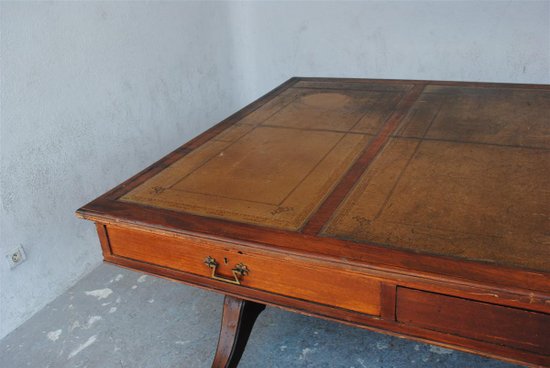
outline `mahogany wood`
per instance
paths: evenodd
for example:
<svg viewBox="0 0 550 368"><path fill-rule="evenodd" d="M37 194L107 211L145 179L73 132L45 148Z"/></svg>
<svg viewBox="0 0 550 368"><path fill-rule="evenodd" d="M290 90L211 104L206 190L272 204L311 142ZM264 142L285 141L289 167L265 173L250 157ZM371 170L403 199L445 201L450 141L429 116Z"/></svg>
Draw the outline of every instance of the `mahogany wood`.
<svg viewBox="0 0 550 368"><path fill-rule="evenodd" d="M108 237L107 228L106 226L100 223L96 223L96 228L100 242L101 247L104 255L111 255L112 253L110 242Z"/></svg>
<svg viewBox="0 0 550 368"><path fill-rule="evenodd" d="M312 78L293 78L151 166L77 211L78 215L96 222L105 261L232 295L234 303L224 308L235 323L249 323L238 310L249 301L281 307L307 314L533 366L550 366L550 319L550 248L548 244L550 207L550 85ZM238 336L220 338L217 360L226 361ZM208 255L217 261L214 272L203 262Z"/></svg>
<svg viewBox="0 0 550 368"><path fill-rule="evenodd" d="M475 301L400 287L397 294L397 321L432 330L464 336L501 345L519 347L527 351L540 352L546 355L550 355L550 330L546 327L550 326L550 315Z"/></svg>
<svg viewBox="0 0 550 368"><path fill-rule="evenodd" d="M550 363L548 356L532 353L514 348L498 345L459 336L416 327L412 325L397 324L393 321L376 318L363 314L308 302L300 299L290 298L277 294L273 294L258 290L252 290L234 285L223 285L206 278L146 263L118 257L105 257L106 261L123 267L148 273L172 280L177 280L187 284L213 291L221 292L225 294L282 308L305 315L317 317L346 324L352 326L360 327L401 337L406 337L412 339L462 351L474 353L516 363L539 367L547 367Z"/></svg>
<svg viewBox="0 0 550 368"><path fill-rule="evenodd" d="M255 322L260 313L265 309L266 305L229 296L225 296L223 310L220 333L216 352L212 366L212 368L236 368L243 353Z"/></svg>
<svg viewBox="0 0 550 368"><path fill-rule="evenodd" d="M232 279L231 269L241 262L248 267L248 274L241 279L241 287L269 291L324 304L361 312L372 315L380 315L380 283L377 279L345 269L288 256L283 259L277 253L267 252L259 252L230 243L209 241L195 238L185 238L164 236L140 230L132 230L111 226L108 232L113 255L139 260L210 278L211 269L203 263L208 256L220 263L216 273L225 278Z"/></svg>

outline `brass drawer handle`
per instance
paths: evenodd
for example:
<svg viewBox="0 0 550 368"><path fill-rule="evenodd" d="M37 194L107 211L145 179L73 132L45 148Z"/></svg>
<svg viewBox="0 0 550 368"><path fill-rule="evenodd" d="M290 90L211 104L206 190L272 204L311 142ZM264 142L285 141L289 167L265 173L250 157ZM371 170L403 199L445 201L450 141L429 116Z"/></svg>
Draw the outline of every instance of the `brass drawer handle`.
<svg viewBox="0 0 550 368"><path fill-rule="evenodd" d="M203 261L211 270L211 276L213 279L233 284L240 285L240 277L244 277L244 276L248 275L249 271L246 265L242 263L237 264L232 270L233 275L235 279L230 279L225 277L216 275L216 271L218 266L218 264L215 259L209 256Z"/></svg>

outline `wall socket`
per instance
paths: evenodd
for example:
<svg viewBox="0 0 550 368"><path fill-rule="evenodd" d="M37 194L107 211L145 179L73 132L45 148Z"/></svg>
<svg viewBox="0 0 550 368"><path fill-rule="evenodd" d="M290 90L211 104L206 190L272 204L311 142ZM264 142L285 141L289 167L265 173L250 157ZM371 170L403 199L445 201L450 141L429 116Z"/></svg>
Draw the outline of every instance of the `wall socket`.
<svg viewBox="0 0 550 368"><path fill-rule="evenodd" d="M26 260L26 255L22 246L19 246L7 254L6 253L6 258L9 264L10 268L11 269L15 268Z"/></svg>

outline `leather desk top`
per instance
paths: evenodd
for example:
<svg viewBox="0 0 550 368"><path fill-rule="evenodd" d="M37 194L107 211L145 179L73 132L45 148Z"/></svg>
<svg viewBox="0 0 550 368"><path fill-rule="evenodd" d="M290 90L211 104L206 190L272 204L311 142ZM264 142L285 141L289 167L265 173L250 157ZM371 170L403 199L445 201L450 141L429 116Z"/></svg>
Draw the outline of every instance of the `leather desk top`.
<svg viewBox="0 0 550 368"><path fill-rule="evenodd" d="M447 275L470 280L544 292L550 291L548 276L550 272L550 86L489 84L445 82L293 78L121 185L79 210L81 216L106 223L119 222L163 230L194 234L356 264L410 270L423 274Z"/></svg>

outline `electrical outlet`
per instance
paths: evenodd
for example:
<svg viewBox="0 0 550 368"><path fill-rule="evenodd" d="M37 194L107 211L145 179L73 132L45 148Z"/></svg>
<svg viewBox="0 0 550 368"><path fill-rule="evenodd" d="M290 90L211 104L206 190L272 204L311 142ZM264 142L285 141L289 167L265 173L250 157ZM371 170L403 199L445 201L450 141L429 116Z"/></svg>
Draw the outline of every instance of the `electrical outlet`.
<svg viewBox="0 0 550 368"><path fill-rule="evenodd" d="M19 246L7 254L6 253L6 258L9 264L11 269L12 269L24 262L26 259L26 255L22 246Z"/></svg>

